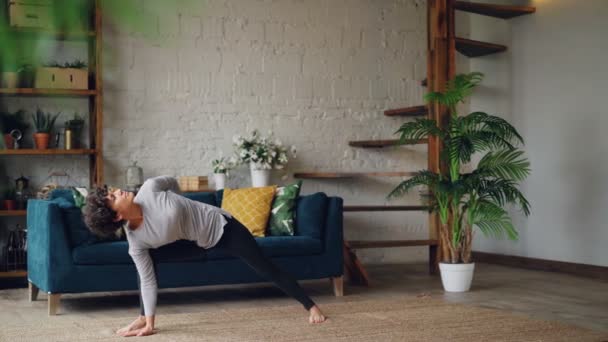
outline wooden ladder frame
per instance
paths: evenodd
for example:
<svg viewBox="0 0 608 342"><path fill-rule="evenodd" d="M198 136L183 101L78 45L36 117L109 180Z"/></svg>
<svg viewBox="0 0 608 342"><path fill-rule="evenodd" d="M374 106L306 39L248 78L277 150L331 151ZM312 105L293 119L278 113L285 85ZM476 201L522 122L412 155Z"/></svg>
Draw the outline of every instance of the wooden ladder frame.
<svg viewBox="0 0 608 342"><path fill-rule="evenodd" d="M427 4L427 74L426 85L429 91L443 91L448 80L452 79L455 74L455 27L454 22L455 0L428 0ZM430 213L429 218L429 239L427 243L415 241L400 241L371 244L376 247L428 245L429 249L429 274L438 274L438 263L442 255L446 253L447 246L442 246L439 225L439 219L437 213ZM344 253L345 269L349 276L351 283L369 286L369 276L358 259L354 251L357 247L345 242L344 247ZM445 172L447 168L440 163L441 143L437 137L428 137L428 169L434 172ZM435 120L443 126L447 125L450 117L448 109L444 106L435 103L428 106L428 118Z"/></svg>

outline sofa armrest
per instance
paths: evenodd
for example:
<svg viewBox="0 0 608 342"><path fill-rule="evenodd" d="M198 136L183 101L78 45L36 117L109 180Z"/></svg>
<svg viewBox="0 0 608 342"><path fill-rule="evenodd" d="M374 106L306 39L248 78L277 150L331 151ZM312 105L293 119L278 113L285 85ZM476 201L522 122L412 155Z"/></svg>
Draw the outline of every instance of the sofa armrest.
<svg viewBox="0 0 608 342"><path fill-rule="evenodd" d="M329 197L328 204L325 231L324 243L325 245L324 249L327 257L337 275L343 275L343 199L339 197Z"/></svg>
<svg viewBox="0 0 608 342"><path fill-rule="evenodd" d="M28 277L29 281L33 283L39 288L47 292L53 292L58 285L61 279L65 277L70 271L73 265L73 261L71 255L71 249L67 238L62 216L61 211L57 204L52 201L42 200L29 200L27 212L27 225L28 229L27 238L27 251Z"/></svg>

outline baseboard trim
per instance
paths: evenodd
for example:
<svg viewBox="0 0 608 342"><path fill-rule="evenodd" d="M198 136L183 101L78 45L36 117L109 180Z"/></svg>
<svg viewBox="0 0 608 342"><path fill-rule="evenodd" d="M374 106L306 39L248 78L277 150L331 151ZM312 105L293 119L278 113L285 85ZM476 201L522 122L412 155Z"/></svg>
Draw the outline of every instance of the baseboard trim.
<svg viewBox="0 0 608 342"><path fill-rule="evenodd" d="M608 267L584 264L557 261L524 257L518 256L514 256L474 251L472 254L473 260L477 262L497 264L535 270L566 273L574 275L597 279L608 282Z"/></svg>

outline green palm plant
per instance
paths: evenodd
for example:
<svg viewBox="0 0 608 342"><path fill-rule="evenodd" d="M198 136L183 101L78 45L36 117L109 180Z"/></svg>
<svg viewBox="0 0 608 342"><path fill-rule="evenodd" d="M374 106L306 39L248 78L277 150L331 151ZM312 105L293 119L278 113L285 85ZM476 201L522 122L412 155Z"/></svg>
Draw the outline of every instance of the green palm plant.
<svg viewBox="0 0 608 342"><path fill-rule="evenodd" d="M485 235L498 237L506 235L512 239L517 239L518 235L504 206L511 204L518 205L526 216L530 214L530 204L517 187L518 183L526 178L530 172L530 164L517 147L523 140L515 128L504 119L481 112L475 112L462 116L458 116L457 105L472 94L473 90L482 80L483 74L476 72L466 74L459 74L449 81L444 92L430 92L424 98L430 103L438 103L448 108L450 115L450 121L443 128L433 119L421 119L403 124L395 134L400 134L400 142L412 139L419 139L433 136L437 137L442 145L440 160L445 166L446 174L423 170L418 172L411 178L400 183L387 197L398 197L419 186L426 186L430 192L429 209L438 213L440 223L439 237L443 247L443 263L471 263L471 247L474 227L479 228ZM484 154L473 171L463 174L461 166L471 162L473 155Z"/></svg>

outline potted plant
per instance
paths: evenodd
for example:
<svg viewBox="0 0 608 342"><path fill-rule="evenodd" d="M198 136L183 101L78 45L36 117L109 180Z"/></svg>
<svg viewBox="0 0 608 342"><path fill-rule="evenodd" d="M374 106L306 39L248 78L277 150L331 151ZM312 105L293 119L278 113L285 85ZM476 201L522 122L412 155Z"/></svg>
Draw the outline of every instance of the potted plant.
<svg viewBox="0 0 608 342"><path fill-rule="evenodd" d="M249 163L251 172L252 186L255 187L267 186L269 184L270 170L275 169L283 169L288 161L287 150L282 144L280 140L273 141L273 135L271 131L268 137L261 136L258 130L253 130L251 136L247 138L236 136L232 139L236 150L236 156L238 163ZM295 159L295 147L292 146L291 151Z"/></svg>
<svg viewBox="0 0 608 342"><path fill-rule="evenodd" d="M73 118L65 122L65 128L72 131L72 144L73 148L80 148L80 139L82 130L84 126L84 119L75 111Z"/></svg>
<svg viewBox="0 0 608 342"><path fill-rule="evenodd" d="M7 149L13 149L14 143L14 139L11 133L14 130L19 130L20 134L17 135L23 135L25 131L29 126L25 119L25 110L19 110L13 113L7 112L0 112L0 123L3 135L5 145Z"/></svg>
<svg viewBox="0 0 608 342"><path fill-rule="evenodd" d="M35 115L33 113L32 115L36 131L34 135L35 144L37 149L47 149L49 144L50 134L56 120L60 113L58 113L53 116L49 113L45 114L40 108L38 108Z"/></svg>
<svg viewBox="0 0 608 342"><path fill-rule="evenodd" d="M34 82L36 75L35 68L33 64L27 63L22 63L17 70L18 78L18 86L21 88L31 88L34 86Z"/></svg>
<svg viewBox="0 0 608 342"><path fill-rule="evenodd" d="M5 88L17 88L18 84L18 73L17 70L19 69L12 64L7 64L9 65L4 64L2 68L1 82L0 87Z"/></svg>
<svg viewBox="0 0 608 342"><path fill-rule="evenodd" d="M5 210L15 210L16 205L16 201L15 200L16 194L15 189L9 188L4 191L4 206Z"/></svg>
<svg viewBox="0 0 608 342"><path fill-rule="evenodd" d="M215 188L216 190L220 190L225 187L226 179L229 175L229 171L237 164L233 157L229 158L221 157L212 161L213 172Z"/></svg>
<svg viewBox="0 0 608 342"><path fill-rule="evenodd" d="M411 178L402 182L390 193L389 197L399 196L418 186L426 186L430 192L429 205L431 211L438 213L439 219L439 237L442 248L440 267L442 282L446 291L453 292L468 291L473 277L474 264L471 259L473 228L477 227L484 235L499 236L507 235L510 239L516 239L518 235L513 225L508 212L504 207L509 204L514 204L521 208L525 215L529 215L531 205L517 187L518 183L527 177L530 171L528 160L523 155L523 151L516 147L520 142L523 146L523 140L514 127L501 118L481 112L475 112L459 117L456 106L471 94L475 86L481 82L483 74L475 73L457 75L453 80L449 81L445 92L432 92L426 95L426 100L431 103L438 103L447 107L450 113L450 120L445 127L439 126L434 119L421 119L403 124L397 132L402 141L433 136L438 138L443 148L440 158L441 163L446 166L445 173L437 173L430 170L419 171ZM482 157L471 172L463 172L461 165L471 163L474 154Z"/></svg>

